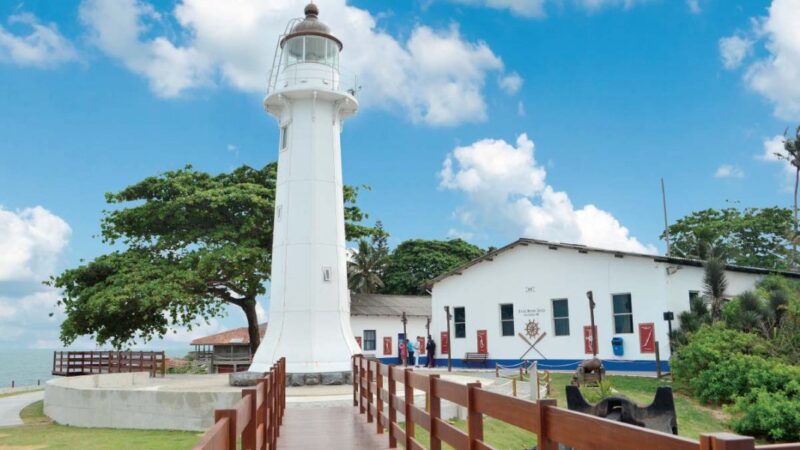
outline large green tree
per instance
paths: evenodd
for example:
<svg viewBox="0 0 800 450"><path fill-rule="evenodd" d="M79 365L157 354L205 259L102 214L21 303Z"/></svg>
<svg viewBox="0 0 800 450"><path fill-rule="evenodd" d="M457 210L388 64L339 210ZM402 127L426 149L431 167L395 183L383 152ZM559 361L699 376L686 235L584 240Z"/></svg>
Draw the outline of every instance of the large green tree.
<svg viewBox="0 0 800 450"><path fill-rule="evenodd" d="M384 272L383 281L385 286L382 292L389 294L414 295L423 295L426 291L425 285L434 278L472 260L484 255L485 251L480 248L460 239L443 241L435 240L408 240L398 245L392 253Z"/></svg>
<svg viewBox="0 0 800 450"><path fill-rule="evenodd" d="M61 327L61 339L66 346L82 335L92 335L99 345L109 343L118 349L138 340L145 342L156 336L162 337L171 329L182 326L191 328L193 324L219 315L226 304L238 306L246 315L252 352L260 343L256 310L256 296L265 293L264 283L270 276L276 173L277 165L272 163L259 170L244 166L229 173L214 175L195 170L191 166L145 179L118 192L106 194L106 200L113 208L104 212L101 227L103 241L118 249L51 279L49 284L62 290L61 303L67 316ZM372 228L359 224L366 216L355 204L358 188L344 187L347 238L357 239L372 233Z"/></svg>
<svg viewBox="0 0 800 450"><path fill-rule="evenodd" d="M773 269L784 269L790 266L789 259L793 221L791 209L776 207L768 208L748 208L741 210L736 208L710 209L694 212L678 220L669 227L670 249L673 256L706 260L709 256L709 249L716 248L725 256L725 263Z"/></svg>

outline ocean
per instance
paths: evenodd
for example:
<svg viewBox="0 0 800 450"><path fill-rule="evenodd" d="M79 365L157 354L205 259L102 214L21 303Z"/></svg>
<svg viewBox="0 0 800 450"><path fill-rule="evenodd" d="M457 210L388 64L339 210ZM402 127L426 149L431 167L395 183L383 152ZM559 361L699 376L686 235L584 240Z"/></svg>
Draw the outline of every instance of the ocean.
<svg viewBox="0 0 800 450"><path fill-rule="evenodd" d="M53 358L53 350L39 349L0 349L0 388L9 388L14 380L15 386L31 386L40 382L42 383L54 377L51 375ZM167 357L183 357L189 350L174 350L166 349Z"/></svg>

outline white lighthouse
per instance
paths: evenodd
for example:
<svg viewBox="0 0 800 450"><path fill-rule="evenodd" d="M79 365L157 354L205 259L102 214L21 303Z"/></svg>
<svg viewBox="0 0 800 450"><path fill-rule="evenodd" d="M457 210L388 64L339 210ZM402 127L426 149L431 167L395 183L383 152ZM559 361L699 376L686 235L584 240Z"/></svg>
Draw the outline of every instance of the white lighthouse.
<svg viewBox="0 0 800 450"><path fill-rule="evenodd" d="M279 44L264 105L266 110L279 121L280 133L268 329L250 368L251 372L266 372L278 358L285 356L288 374L304 375L307 383L319 382L320 374L342 374L351 371L351 356L359 351L350 326L350 302L347 278L340 134L343 120L357 112L358 104L352 92L345 91L340 84L339 58L343 45L318 18L319 8L312 3L305 7L305 19L291 23Z"/></svg>

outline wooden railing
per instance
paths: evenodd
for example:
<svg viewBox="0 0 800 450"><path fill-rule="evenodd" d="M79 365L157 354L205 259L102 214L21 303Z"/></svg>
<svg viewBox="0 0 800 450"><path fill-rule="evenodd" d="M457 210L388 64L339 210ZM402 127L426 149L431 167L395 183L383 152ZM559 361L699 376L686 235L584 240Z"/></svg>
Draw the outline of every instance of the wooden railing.
<svg viewBox="0 0 800 450"><path fill-rule="evenodd" d="M370 423L375 423L376 433L388 435L388 447L393 448L400 444L407 449L423 449L440 450L444 442L457 450L494 449L484 438L484 415L538 435L538 450L558 450L558 443L578 449L639 450L643 448L658 450L800 450L800 444L790 444L755 446L754 438L725 433L702 434L699 441L612 421L557 407L555 400L529 401L483 390L478 382L464 385L442 379L437 374L425 375L357 355L353 359L354 404ZM449 423L441 414L443 400L466 408L466 431ZM418 426L428 431L429 441L426 446L415 437ZM426 405L415 405L415 390L426 393ZM398 412L405 417L405 428L398 421ZM398 396L398 383L403 385Z"/></svg>
<svg viewBox="0 0 800 450"><path fill-rule="evenodd" d="M53 362L52 375L65 376L75 376L93 374L139 372L149 372L151 376L164 376L166 369L166 360L164 352L144 351L56 351L53 356Z"/></svg>
<svg viewBox="0 0 800 450"><path fill-rule="evenodd" d="M239 448L243 450L273 450L277 448L277 441L285 407L285 358L281 358L263 378L259 380L255 389L242 389L242 399L231 409L219 409L214 412L215 424L203 436L193 450L235 450Z"/></svg>

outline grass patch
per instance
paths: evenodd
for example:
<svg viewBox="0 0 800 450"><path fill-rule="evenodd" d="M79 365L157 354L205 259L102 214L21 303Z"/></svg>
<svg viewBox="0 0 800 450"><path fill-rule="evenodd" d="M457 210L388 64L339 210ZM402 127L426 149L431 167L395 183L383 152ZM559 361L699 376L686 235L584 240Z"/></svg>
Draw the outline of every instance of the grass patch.
<svg viewBox="0 0 800 450"><path fill-rule="evenodd" d="M43 387L39 389L27 390L11 392L0 394L0 398L4 398L9 397L26 394L34 392L43 391L44 389Z"/></svg>
<svg viewBox="0 0 800 450"><path fill-rule="evenodd" d="M38 401L24 408L20 413L25 425L18 427L3 428L0 434L0 450L4 447L40 446L49 450L84 450L119 449L124 450L145 449L162 450L185 449L191 448L199 439L201 433L193 432L145 430L129 430L82 428L63 426L54 423L43 413L43 401Z"/></svg>

